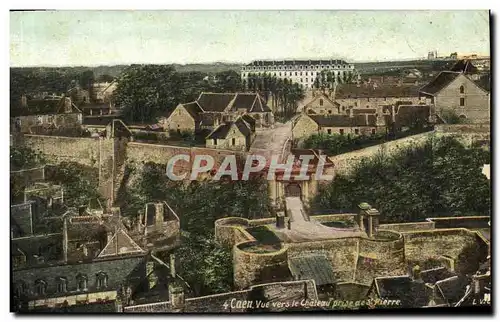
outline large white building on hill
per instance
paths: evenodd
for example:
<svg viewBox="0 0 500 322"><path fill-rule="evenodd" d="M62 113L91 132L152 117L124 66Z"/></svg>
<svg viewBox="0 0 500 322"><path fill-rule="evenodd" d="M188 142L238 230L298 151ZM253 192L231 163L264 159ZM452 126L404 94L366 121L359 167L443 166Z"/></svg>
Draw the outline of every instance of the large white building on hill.
<svg viewBox="0 0 500 322"><path fill-rule="evenodd" d="M304 88L308 89L312 87L317 76L324 70L331 71L337 76L343 77L344 73L354 72L354 65L342 60L329 59L331 60L256 60L242 67L241 72L242 80L248 81L248 74L261 74L266 73L281 79L287 79L299 84Z"/></svg>

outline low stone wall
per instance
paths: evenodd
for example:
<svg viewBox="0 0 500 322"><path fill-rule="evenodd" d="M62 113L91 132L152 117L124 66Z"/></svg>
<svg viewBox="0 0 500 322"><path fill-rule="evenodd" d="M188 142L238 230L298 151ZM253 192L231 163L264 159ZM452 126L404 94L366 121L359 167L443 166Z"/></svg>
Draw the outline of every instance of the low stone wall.
<svg viewBox="0 0 500 322"><path fill-rule="evenodd" d="M128 306L122 310L126 313L138 313L155 312L159 313L174 312L197 313L237 313L248 312L247 308L241 306L242 301L253 301L253 308L255 309L256 303L253 294L263 295L257 298L264 303L269 302L278 302L285 303L287 299L281 299L285 296L288 300L292 298L296 301L300 302L304 299L309 300L317 300L318 298L314 281L310 280L298 281L280 282L254 285L245 290L211 295L200 297L186 299L181 310L176 310L169 301ZM270 303L269 311L280 311L284 308L278 306L274 306ZM236 307L238 302L241 307ZM276 294L282 295L276 298Z"/></svg>
<svg viewBox="0 0 500 322"><path fill-rule="evenodd" d="M435 228L435 226L434 222L410 222L412 223L407 223L387 224L383 224L379 225L379 229L382 230L388 230L400 232L407 232L423 230L431 230Z"/></svg>
<svg viewBox="0 0 500 322"><path fill-rule="evenodd" d="M392 141L358 150L334 156L329 156L329 158L334 164L334 172L337 174L341 173L346 174L353 170L354 167L361 159L373 156L381 152L388 153L392 153L403 147L419 145L425 142L432 132L427 132Z"/></svg>
<svg viewBox="0 0 500 322"><path fill-rule="evenodd" d="M351 213L347 213L345 214L338 214L320 215L310 216L310 219L321 223L325 222L338 221L351 221L356 222L356 220L357 214Z"/></svg>
<svg viewBox="0 0 500 322"><path fill-rule="evenodd" d="M434 127L435 131L439 133L457 133L461 134L466 133L490 133L490 124L486 123L481 124L439 124Z"/></svg>
<svg viewBox="0 0 500 322"><path fill-rule="evenodd" d="M18 180L18 182L22 182L25 185L29 185L35 182L42 181L46 180L45 179L45 167L44 166L40 167L17 171L10 171L10 178L16 180Z"/></svg>
<svg viewBox="0 0 500 322"><path fill-rule="evenodd" d="M452 217L430 218L427 219L428 222L434 224L435 228L439 229L448 228L466 228L473 229L482 228L486 228L490 227L489 224L491 217L487 216L465 216L463 217Z"/></svg>

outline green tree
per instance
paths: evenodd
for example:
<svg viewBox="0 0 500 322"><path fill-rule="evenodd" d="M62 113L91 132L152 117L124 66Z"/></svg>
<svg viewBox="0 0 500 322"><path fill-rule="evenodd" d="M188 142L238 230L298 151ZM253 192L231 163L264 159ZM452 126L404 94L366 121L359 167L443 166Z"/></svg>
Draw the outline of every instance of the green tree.
<svg viewBox="0 0 500 322"><path fill-rule="evenodd" d="M119 77L116 89L114 95L114 100L118 106L122 107L122 114L125 119L130 122L147 122L152 121L160 114L173 110L182 97L182 88L178 85L183 83L183 79L179 75L172 66L156 65L132 65Z"/></svg>
<svg viewBox="0 0 500 322"><path fill-rule="evenodd" d="M453 216L471 214L489 214L491 197L490 184L481 172L483 164L490 163L488 152L476 147L467 148L455 139L448 137L437 138L431 137L421 146L406 147L391 156L381 152L372 157L362 159L349 175L337 175L331 183L321 189L313 202L313 207L318 210L333 209L344 209L353 210L359 202L368 202L381 211L381 222L392 222L419 221L432 216Z"/></svg>
<svg viewBox="0 0 500 322"><path fill-rule="evenodd" d="M18 170L31 168L42 165L46 162L42 154L28 147L24 146L10 146L10 168L12 172Z"/></svg>
<svg viewBox="0 0 500 322"><path fill-rule="evenodd" d="M90 169L74 162L62 162L56 166L50 180L51 181L62 186L64 190L64 200L66 205L70 207L77 207L83 205L87 205L90 199L96 199L100 198L97 187L98 187L97 173L95 173L95 169Z"/></svg>

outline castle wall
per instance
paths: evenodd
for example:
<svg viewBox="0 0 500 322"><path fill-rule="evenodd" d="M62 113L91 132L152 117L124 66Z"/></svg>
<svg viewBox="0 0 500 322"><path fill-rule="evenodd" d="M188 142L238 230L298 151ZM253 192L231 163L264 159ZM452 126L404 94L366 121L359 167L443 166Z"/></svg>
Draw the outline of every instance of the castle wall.
<svg viewBox="0 0 500 322"><path fill-rule="evenodd" d="M391 276L404 274L406 269L405 260L405 243L402 235L396 232L384 231L379 231L375 239L371 239L359 238L359 249L358 258L356 266L355 281L362 284L370 284L376 276ZM381 238L387 238L382 241Z"/></svg>
<svg viewBox="0 0 500 322"><path fill-rule="evenodd" d="M243 218L233 217L219 219L215 223L215 238L218 243L224 245L229 246L233 246L238 243L246 241L252 241L256 240L244 229L248 226L249 220Z"/></svg>
<svg viewBox="0 0 500 322"><path fill-rule="evenodd" d="M479 241L475 232L462 228L455 228L453 229L427 230L423 231L404 232L405 246L405 252L406 260L410 262L422 262L431 258L435 259L444 256L456 260L465 247L472 244L478 243Z"/></svg>
<svg viewBox="0 0 500 322"><path fill-rule="evenodd" d="M67 137L36 135L24 135L23 139L26 145L34 150L42 153L47 158L49 162L57 163L64 162L74 162L93 167L98 167L99 159L99 138L93 138Z"/></svg>
<svg viewBox="0 0 500 322"><path fill-rule="evenodd" d="M259 245L258 242L252 241L248 241L242 243L236 244L233 249L234 277L234 287L240 290L261 282L266 282L266 279L270 278L274 280L282 278L286 279L288 277L283 273L288 272L287 254L288 247L284 245L281 249L274 251L269 251L261 250L257 251L248 249L248 247ZM268 276L267 272L272 272L273 276Z"/></svg>

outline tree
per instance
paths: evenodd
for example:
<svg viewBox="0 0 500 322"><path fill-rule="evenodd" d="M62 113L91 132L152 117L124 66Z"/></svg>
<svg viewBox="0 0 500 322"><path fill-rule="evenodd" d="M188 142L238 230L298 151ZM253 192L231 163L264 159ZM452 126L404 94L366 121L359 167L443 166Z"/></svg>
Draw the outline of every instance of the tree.
<svg viewBox="0 0 500 322"><path fill-rule="evenodd" d="M80 74L78 79L80 86L84 89L89 90L91 89L94 82L95 78L94 74L92 70L86 70Z"/></svg>
<svg viewBox="0 0 500 322"><path fill-rule="evenodd" d="M114 81L114 77L110 75L106 74L103 74L101 75L97 78L98 83L99 82L104 82L102 83L106 82L110 83L110 82Z"/></svg>
<svg viewBox="0 0 500 322"><path fill-rule="evenodd" d="M481 172L483 164L490 163L488 152L476 147L467 148L455 139L449 137L437 138L431 137L421 146L407 147L390 156L382 152L372 157L362 159L349 175L337 175L331 183L321 189L313 201L313 209L345 209L352 210L361 202L367 202L380 210L382 222L392 222L420 221L432 216L454 216L470 214L489 214L491 197L490 184Z"/></svg>
<svg viewBox="0 0 500 322"><path fill-rule="evenodd" d="M126 121L133 122L143 122L153 121L156 117L162 113L170 111L180 102L180 97L182 94L182 88L178 85L183 83L183 79L175 71L172 66L154 65L132 65L122 74L118 80L117 87L114 94L114 98L116 105L122 107L122 114Z"/></svg>
<svg viewBox="0 0 500 322"><path fill-rule="evenodd" d="M137 181L130 189L126 204L124 208L124 214L128 216L135 216L140 208L136 205L154 201L166 200L180 217L181 231L181 246L176 252L182 265L179 273L188 283L191 287L195 296L199 296L230 291L232 284L232 254L231 249L217 245L214 236L215 232L214 223L216 219L232 216L252 219L257 218L269 217L271 209L265 180L256 178L246 181L207 181L201 182L195 181L186 186L181 182L170 181L165 174L165 165L149 163L143 167L142 171L136 173Z"/></svg>
<svg viewBox="0 0 500 322"><path fill-rule="evenodd" d="M45 163L45 159L42 154L28 147L24 146L10 146L10 165L11 171L13 171L31 168L41 165Z"/></svg>
<svg viewBox="0 0 500 322"><path fill-rule="evenodd" d="M216 81L214 85L214 91L221 93L228 92L233 93L242 91L244 89L240 74L233 70L229 70L227 71L223 71L216 73L215 77Z"/></svg>
<svg viewBox="0 0 500 322"><path fill-rule="evenodd" d="M50 179L54 183L62 185L64 192L64 200L66 205L70 207L77 207L88 204L89 200L94 199L101 199L97 189L98 185L98 176L95 170L86 168L74 162L62 162L55 167L54 172Z"/></svg>

